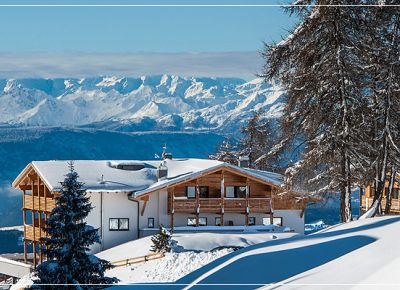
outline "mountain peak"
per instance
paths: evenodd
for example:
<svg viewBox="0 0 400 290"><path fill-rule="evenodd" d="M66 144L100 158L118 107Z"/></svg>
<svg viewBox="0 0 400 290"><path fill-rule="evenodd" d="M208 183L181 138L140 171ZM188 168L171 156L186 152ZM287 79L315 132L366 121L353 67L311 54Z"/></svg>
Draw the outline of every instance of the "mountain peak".
<svg viewBox="0 0 400 290"><path fill-rule="evenodd" d="M0 123L17 124L25 126L60 126L69 125L102 128L117 130L129 130L134 127L136 131L141 130L140 123L145 119L147 124L143 130L163 130L165 123L171 128L171 119L179 125L179 130L208 129L235 131L246 118L255 110L262 109L266 111L272 110L275 117L280 111L282 90L275 84L264 83L260 78L248 82L237 78L193 77L185 77L164 74L158 75L143 76L138 78L109 76L103 76L80 79L69 78L61 79L12 79L0 81L0 85L3 89L0 98L5 105L0 108ZM132 121L136 125L132 127Z"/></svg>

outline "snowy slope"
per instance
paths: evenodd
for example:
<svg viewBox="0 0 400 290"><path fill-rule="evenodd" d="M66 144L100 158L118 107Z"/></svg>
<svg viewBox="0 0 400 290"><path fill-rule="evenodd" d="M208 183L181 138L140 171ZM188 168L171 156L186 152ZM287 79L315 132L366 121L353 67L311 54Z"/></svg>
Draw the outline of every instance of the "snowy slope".
<svg viewBox="0 0 400 290"><path fill-rule="evenodd" d="M161 259L126 267L117 267L106 272L107 276L114 276L120 279L122 284L131 283L166 282L172 282L209 263L220 257L232 252L232 247L245 247L274 239L284 239L299 235L295 233L286 233L246 232L234 234L230 233L211 233L204 232L200 233L181 233L173 235L174 245L172 253L167 253L165 257ZM125 243L97 254L98 257L111 261L117 261L129 258L142 256L150 253L151 237L147 237Z"/></svg>
<svg viewBox="0 0 400 290"><path fill-rule="evenodd" d="M99 77L81 79L20 79L0 80L0 123L22 126L63 126L68 125L83 126L126 131L172 130L227 129L232 133L253 110L263 109L268 112L268 116L273 118L281 115L283 93L278 84L268 84L259 79L248 82L235 78L190 78L168 75L138 77L136 78Z"/></svg>
<svg viewBox="0 0 400 290"><path fill-rule="evenodd" d="M371 289L379 289L385 286L390 286L399 289L400 278L396 271L400 266L400 260L395 254L400 236L400 216L387 216L383 217L360 220L345 224L337 225L308 236L267 242L246 248L225 256L179 280L178 283L190 284L186 289L203 289L206 284L208 289L220 289L217 284L242 284L240 289L253 289L257 288L268 289L308 289L312 286L321 289ZM246 273L246 275L235 275L231 273ZM251 264L252 271L246 271ZM263 267L268 264L274 267ZM203 286L195 286L199 283Z"/></svg>

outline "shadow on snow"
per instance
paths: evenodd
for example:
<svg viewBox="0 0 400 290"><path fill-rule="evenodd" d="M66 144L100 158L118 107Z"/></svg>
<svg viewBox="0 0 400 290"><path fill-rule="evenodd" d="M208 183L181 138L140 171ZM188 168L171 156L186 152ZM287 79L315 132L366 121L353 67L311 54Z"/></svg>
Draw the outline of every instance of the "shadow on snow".
<svg viewBox="0 0 400 290"><path fill-rule="evenodd" d="M392 217L365 225L343 229L333 230L329 232L322 232L307 236L296 237L279 240L273 240L243 248L222 257L185 276L174 283L134 284L127 286L120 286L117 288L130 289L147 289L151 288L160 289L181 289L208 272L238 255L261 248L287 244L302 240L309 240L325 238L338 237L336 239L319 243L290 249L282 250L266 253L255 253L248 256L241 257L222 268L200 280L193 288L199 289L199 287L207 286L207 289L221 289L222 285L214 285L217 284L231 284L223 288L229 289L253 289L258 288L262 285L274 283L281 281L331 261L369 244L377 239L364 235L356 235L348 237L339 237L342 235L373 229L394 223L400 221L400 217ZM233 284L242 284L235 287Z"/></svg>

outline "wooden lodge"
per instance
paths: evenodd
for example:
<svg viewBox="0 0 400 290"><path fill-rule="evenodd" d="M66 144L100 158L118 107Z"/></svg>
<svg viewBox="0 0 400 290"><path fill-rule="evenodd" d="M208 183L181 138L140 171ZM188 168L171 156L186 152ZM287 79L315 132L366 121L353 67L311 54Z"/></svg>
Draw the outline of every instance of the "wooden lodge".
<svg viewBox="0 0 400 290"><path fill-rule="evenodd" d="M366 187L364 195L360 195L360 215L364 213L372 206L374 197L374 189L373 185L368 185L370 186ZM400 214L400 207L399 184L399 179L397 179L394 183L393 190L391 198L391 206L390 213L387 214ZM381 203L383 211L385 209L386 201L387 194L389 190L389 180L386 180L385 184L384 195Z"/></svg>
<svg viewBox="0 0 400 290"><path fill-rule="evenodd" d="M133 161L82 160L74 161L74 167L84 185L93 207L86 221L89 225L99 229L101 244L93 246L92 252L95 253L137 238L156 233L160 224L178 230L204 226L208 230L214 231L235 229L240 231L249 226L256 226L269 231L272 226L289 228L302 234L304 230L304 217L305 201L299 202L291 198L280 198L282 178L279 174L239 167L213 160L199 159L171 159L165 160ZM60 184L68 170L68 161L32 161L19 175L13 183L14 187L22 191L23 205L22 211L24 224L24 257L26 262L28 250L31 244L34 267L45 259L44 250L46 246L40 240L47 235L43 230L46 221L55 204L55 199L60 193Z"/></svg>

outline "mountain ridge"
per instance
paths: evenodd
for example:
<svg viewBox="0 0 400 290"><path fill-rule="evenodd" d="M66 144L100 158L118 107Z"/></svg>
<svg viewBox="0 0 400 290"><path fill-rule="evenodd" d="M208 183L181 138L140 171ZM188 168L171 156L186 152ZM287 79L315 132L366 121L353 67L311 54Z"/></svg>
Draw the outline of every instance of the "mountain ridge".
<svg viewBox="0 0 400 290"><path fill-rule="evenodd" d="M184 77L172 75L154 75L136 78L108 76L103 76L87 78L67 78L45 79L37 78L15 79L0 79L0 100L3 104L0 109L0 124L25 127L37 126L41 127L62 126L80 126L92 128L128 131L132 129L136 131L154 131L171 130L178 131L211 130L222 132L236 132L238 128L250 115L254 111L261 109L265 110L267 117L274 118L279 117L283 108L282 99L284 92L277 83L266 83L259 79L255 79L248 82L238 78Z"/></svg>

